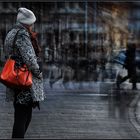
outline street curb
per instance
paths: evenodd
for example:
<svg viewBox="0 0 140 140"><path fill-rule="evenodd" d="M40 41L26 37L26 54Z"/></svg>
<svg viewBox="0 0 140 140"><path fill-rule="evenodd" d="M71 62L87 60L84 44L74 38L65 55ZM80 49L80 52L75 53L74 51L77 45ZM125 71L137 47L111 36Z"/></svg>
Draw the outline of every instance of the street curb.
<svg viewBox="0 0 140 140"><path fill-rule="evenodd" d="M135 97L130 104L128 110L128 114L129 120L139 134L140 134L140 122L137 117L137 113L138 103L140 101L140 97L139 90Z"/></svg>

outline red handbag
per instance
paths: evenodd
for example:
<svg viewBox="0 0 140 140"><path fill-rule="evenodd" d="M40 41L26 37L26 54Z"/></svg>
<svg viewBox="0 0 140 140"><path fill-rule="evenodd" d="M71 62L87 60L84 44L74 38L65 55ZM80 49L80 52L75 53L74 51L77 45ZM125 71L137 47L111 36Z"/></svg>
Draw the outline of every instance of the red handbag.
<svg viewBox="0 0 140 140"><path fill-rule="evenodd" d="M28 88L32 86L32 76L31 72L30 72L25 64L21 67L18 67L15 65L16 61L10 58L6 61L6 62L2 71L0 74L0 82L1 82L8 87L15 88ZM15 36L13 43L13 52L14 50L15 40L16 40L18 32L20 31L18 30Z"/></svg>
<svg viewBox="0 0 140 140"><path fill-rule="evenodd" d="M28 88L32 86L32 75L30 71L28 71L28 69L26 65L25 65L22 67L16 68L15 65L15 60L9 59L8 59L5 64L3 69L0 75L0 81L5 85L8 87L15 88Z"/></svg>

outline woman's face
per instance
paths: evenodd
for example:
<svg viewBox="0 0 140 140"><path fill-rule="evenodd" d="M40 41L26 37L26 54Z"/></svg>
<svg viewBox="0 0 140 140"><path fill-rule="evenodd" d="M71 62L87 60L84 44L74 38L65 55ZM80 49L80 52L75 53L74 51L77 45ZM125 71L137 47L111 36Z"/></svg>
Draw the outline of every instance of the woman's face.
<svg viewBox="0 0 140 140"><path fill-rule="evenodd" d="M30 26L29 24L27 28L31 31L33 30L34 26L34 24L31 24Z"/></svg>
<svg viewBox="0 0 140 140"><path fill-rule="evenodd" d="M29 29L32 30L34 28L34 24L30 24L32 25L29 25Z"/></svg>

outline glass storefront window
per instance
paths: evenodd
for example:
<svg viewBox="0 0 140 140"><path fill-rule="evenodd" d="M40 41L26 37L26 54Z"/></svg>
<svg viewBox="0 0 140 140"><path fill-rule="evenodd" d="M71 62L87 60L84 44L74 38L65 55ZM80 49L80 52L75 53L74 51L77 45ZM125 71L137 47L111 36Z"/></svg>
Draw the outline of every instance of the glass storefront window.
<svg viewBox="0 0 140 140"><path fill-rule="evenodd" d="M139 21L140 17L140 7L135 8L136 4L135 3L115 2L90 2L85 2L30 2L6 3L2 2L0 3L2 11L5 11L0 13L2 16L0 30L2 33L2 30L8 31L8 24L15 22L16 16L16 12L11 16L12 11L9 11L9 6L16 10L20 6L25 7L32 7L36 16L37 16L38 20L35 26L35 30L39 32L39 42L42 46L44 51L43 58L44 65L53 65L62 71L62 75L57 77L63 78L61 76L65 74L64 68L71 68L71 73L69 79L73 80L77 80L81 79L84 81L94 80L96 81L115 80L115 74L113 59L119 52L121 49L125 49L127 44L127 40L130 34L134 36L135 41L139 39L137 35L139 33L140 27ZM78 78L80 73L81 73L82 78ZM52 69L49 66L50 72ZM1 61L3 61L2 58L1 56ZM75 77L74 72L76 75ZM6 17L9 16L9 18Z"/></svg>

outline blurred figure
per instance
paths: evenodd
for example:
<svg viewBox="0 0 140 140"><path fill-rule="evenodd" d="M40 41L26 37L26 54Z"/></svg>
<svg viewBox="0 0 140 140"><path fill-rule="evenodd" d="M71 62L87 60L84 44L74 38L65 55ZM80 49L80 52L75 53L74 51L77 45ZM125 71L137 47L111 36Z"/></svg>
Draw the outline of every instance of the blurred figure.
<svg viewBox="0 0 140 140"><path fill-rule="evenodd" d="M130 43L127 45L126 56L125 62L124 64L124 68L128 69L127 70L127 74L128 73L125 77L121 77L119 76L117 77L117 81L116 85L117 83L117 88L120 89L120 84L127 80L127 79L131 79L130 80L132 83L132 89L135 90L137 89L137 84L136 86L137 81L136 72L136 65L135 56L136 48L136 44L132 43Z"/></svg>

